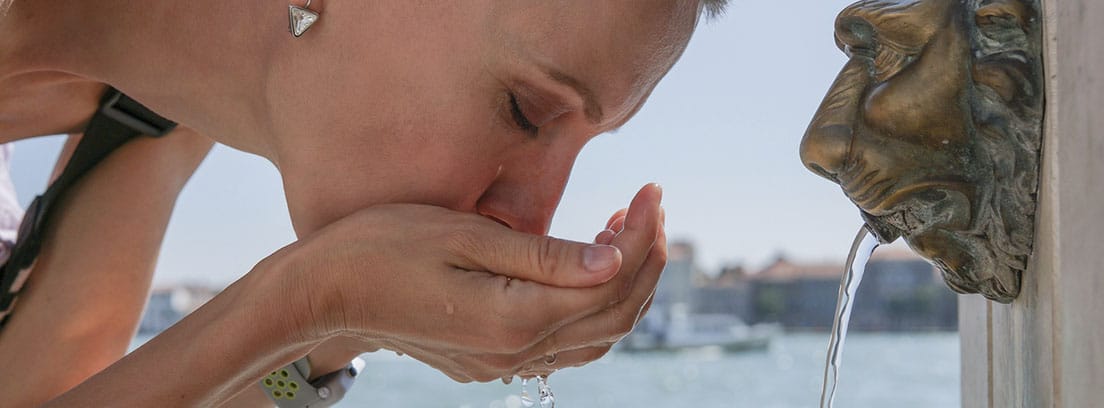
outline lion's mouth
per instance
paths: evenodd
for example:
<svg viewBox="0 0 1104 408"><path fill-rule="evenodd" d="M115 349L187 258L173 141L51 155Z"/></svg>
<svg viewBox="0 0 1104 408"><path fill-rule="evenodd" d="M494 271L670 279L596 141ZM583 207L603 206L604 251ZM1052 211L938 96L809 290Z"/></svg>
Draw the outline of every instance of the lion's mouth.
<svg viewBox="0 0 1104 408"><path fill-rule="evenodd" d="M885 198L876 203L871 203L869 207L864 207L873 214L888 213L897 211L901 208L914 201L924 201L926 205L931 205L930 200L923 200L919 197L925 192L934 191L951 191L961 193L965 195L970 189L970 185L963 182L959 182L940 180L932 180L913 183L903 188L890 190Z"/></svg>
<svg viewBox="0 0 1104 408"><path fill-rule="evenodd" d="M875 215L881 215L874 210L890 197L896 189L897 181L892 177L885 177L882 169L868 165L864 160L853 160L839 176L839 182L846 195L857 205L862 209Z"/></svg>
<svg viewBox="0 0 1104 408"><path fill-rule="evenodd" d="M852 160L839 175L838 182L848 197L863 210L875 216L884 216L896 211L904 203L926 191L945 190L967 193L970 189L969 184L949 177L939 178L928 178L924 180L908 180L902 175L915 172L886 171L878 166L870 166L863 160Z"/></svg>
<svg viewBox="0 0 1104 408"><path fill-rule="evenodd" d="M948 197L948 192L953 192L968 196L969 185L963 182L946 180L904 180L885 175L890 173L860 162L852 164L846 171L840 173L840 185L846 194L862 211L862 215L869 229L884 243L891 242L901 236L914 233L932 221L939 219L948 220L954 218L949 214L935 214L958 209L944 208L936 210L937 203Z"/></svg>

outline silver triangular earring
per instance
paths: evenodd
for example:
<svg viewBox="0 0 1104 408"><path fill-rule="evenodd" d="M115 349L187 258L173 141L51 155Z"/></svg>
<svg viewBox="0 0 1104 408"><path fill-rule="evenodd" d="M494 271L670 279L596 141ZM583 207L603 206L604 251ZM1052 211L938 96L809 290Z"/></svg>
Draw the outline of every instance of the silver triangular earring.
<svg viewBox="0 0 1104 408"><path fill-rule="evenodd" d="M309 9L311 0L307 0L307 3L302 7L293 5L289 5L289 30L294 37L299 37L309 29L319 18L319 13Z"/></svg>

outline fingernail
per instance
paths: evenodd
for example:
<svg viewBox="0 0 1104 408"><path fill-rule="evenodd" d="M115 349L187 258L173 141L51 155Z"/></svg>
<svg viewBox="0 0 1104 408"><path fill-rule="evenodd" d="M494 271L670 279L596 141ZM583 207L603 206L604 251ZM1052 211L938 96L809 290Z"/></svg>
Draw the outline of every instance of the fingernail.
<svg viewBox="0 0 1104 408"><path fill-rule="evenodd" d="M615 247L607 245L592 245L583 248L583 258L584 266L587 271L592 273L605 271L613 265L617 261L618 251Z"/></svg>

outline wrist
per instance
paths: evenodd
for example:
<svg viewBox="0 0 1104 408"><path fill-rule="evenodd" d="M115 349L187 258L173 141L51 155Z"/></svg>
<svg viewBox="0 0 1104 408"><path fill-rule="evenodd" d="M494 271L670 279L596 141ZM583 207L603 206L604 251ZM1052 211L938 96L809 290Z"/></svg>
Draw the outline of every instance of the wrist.
<svg viewBox="0 0 1104 408"><path fill-rule="evenodd" d="M323 342L308 354L308 358L311 369L311 380L331 372L344 368L355 358L364 352L369 350L365 350L365 343L346 337L337 336L329 339Z"/></svg>
<svg viewBox="0 0 1104 408"><path fill-rule="evenodd" d="M303 343L319 345L338 334L340 327L330 322L329 316L334 316L332 302L328 293L328 279L310 279L310 268L303 266L310 263L304 261L297 250L301 243L293 243L259 262L250 274L257 275L261 283L257 285L255 297L262 300L260 307L268 311L265 315L283 322L288 335Z"/></svg>

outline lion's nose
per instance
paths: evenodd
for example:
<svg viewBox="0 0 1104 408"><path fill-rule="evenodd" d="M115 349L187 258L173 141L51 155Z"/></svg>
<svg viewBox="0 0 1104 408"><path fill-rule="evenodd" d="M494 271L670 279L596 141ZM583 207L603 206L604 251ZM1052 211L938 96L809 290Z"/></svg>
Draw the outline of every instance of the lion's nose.
<svg viewBox="0 0 1104 408"><path fill-rule="evenodd" d="M801 160L809 170L832 181L839 183L838 176L847 162L854 136L860 101L869 79L867 74L868 62L863 59L852 58L845 66L823 100L801 142L800 151Z"/></svg>
<svg viewBox="0 0 1104 408"><path fill-rule="evenodd" d="M811 128L806 132L800 146L800 157L805 166L811 171L821 176L838 183L839 181L837 177L845 163L848 155L852 137L852 127L845 125L830 125L821 127Z"/></svg>

